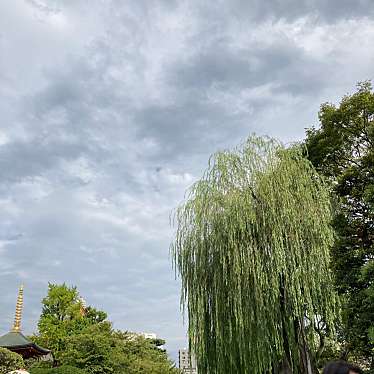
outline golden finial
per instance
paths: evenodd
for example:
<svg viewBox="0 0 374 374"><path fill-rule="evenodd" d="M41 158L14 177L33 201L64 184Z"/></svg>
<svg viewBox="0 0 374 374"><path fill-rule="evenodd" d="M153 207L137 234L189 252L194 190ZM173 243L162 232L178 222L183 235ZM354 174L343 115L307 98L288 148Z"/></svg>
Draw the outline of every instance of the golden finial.
<svg viewBox="0 0 374 374"><path fill-rule="evenodd" d="M21 330L22 308L23 310L23 293L24 287L22 284L19 289L17 301L15 316L14 324L12 330L14 332L20 332Z"/></svg>

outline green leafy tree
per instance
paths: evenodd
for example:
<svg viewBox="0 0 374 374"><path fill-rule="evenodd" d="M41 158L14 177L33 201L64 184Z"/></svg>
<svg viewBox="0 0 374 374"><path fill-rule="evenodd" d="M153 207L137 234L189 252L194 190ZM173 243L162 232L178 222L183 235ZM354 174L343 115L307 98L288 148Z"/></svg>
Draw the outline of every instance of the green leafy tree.
<svg viewBox="0 0 374 374"><path fill-rule="evenodd" d="M22 356L5 348L0 348L0 374L6 374L10 372L11 371L19 369L24 367L24 362Z"/></svg>
<svg viewBox="0 0 374 374"><path fill-rule="evenodd" d="M113 331L110 323L106 322L99 325L95 325L87 328L80 334L71 337L67 340L66 349L62 357L61 362L66 365L70 365L83 369L90 374L102 374L107 373L122 374L135 374L139 373L156 374L170 374L179 372L172 368L171 362L169 361L165 352L161 350L150 340L144 339L131 334L117 331Z"/></svg>
<svg viewBox="0 0 374 374"><path fill-rule="evenodd" d="M331 252L332 260L332 268L335 276L336 286L343 302L344 323L341 330L340 340L345 343L342 357L347 358L350 354L370 361L374 371L373 343L369 338L369 331L374 325L374 96L370 82L359 83L356 93L344 97L338 106L328 103L322 105L319 113L320 127L307 130L306 145L309 159L322 175L327 177L333 189L334 221L333 225L337 235L337 240Z"/></svg>
<svg viewBox="0 0 374 374"><path fill-rule="evenodd" d="M369 330L369 337L372 344L374 344L374 327L371 327ZM373 350L374 352L374 347Z"/></svg>
<svg viewBox="0 0 374 374"><path fill-rule="evenodd" d="M42 301L42 311L38 325L38 334L32 338L39 344L49 348L52 352L55 363L57 366L62 353L65 349L67 338L78 333L88 326L101 323L105 320L107 316L105 312L97 310L91 307L84 307L76 287L70 287L65 284L60 285L48 284L48 295Z"/></svg>
<svg viewBox="0 0 374 374"><path fill-rule="evenodd" d="M106 312L99 311L92 307L84 307L76 288L65 285L59 285L49 284L48 295L42 300L43 306L42 313L38 324L39 334L34 337L36 342L51 349L54 356L54 368L44 368L45 363L38 362L31 366L31 374L52 374L69 373L69 368L76 368L72 373L84 371L89 374L135 374L139 373L156 374L166 374L179 373L172 366L165 351L159 348L165 343L162 339L143 339L133 334L113 330L111 323L106 320Z"/></svg>
<svg viewBox="0 0 374 374"><path fill-rule="evenodd" d="M324 320L325 330L332 330L335 317L335 295L333 291L329 265L330 260L329 253L333 240L329 194L317 172L296 147L288 150L271 140L252 137L239 150L220 152L213 156L203 178L194 185L187 200L176 212L176 239L172 246L175 264L182 280L182 304L187 311L189 324L188 331L190 347L196 355L199 373L232 374L255 374L285 372L308 373L315 371L311 356L315 340L310 324L315 321Z"/></svg>

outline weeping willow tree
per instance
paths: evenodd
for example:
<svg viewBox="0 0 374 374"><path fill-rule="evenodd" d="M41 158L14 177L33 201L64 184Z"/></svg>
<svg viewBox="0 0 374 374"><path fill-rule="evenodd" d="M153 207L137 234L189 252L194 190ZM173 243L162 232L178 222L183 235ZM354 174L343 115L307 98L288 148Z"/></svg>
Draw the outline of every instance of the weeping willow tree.
<svg viewBox="0 0 374 374"><path fill-rule="evenodd" d="M329 249L333 240L328 190L310 163L304 159L299 149L286 149L273 140L251 137L243 146L233 151L219 152L210 159L209 166L202 179L193 185L184 204L177 209L175 216L176 236L171 248L175 266L181 277L183 310L188 312L188 332L190 348L196 356L199 374L255 374L284 372L301 373L312 372L309 352L315 341L310 325L317 320L323 320L327 329L331 329L335 316L335 298L331 284L329 265Z"/></svg>

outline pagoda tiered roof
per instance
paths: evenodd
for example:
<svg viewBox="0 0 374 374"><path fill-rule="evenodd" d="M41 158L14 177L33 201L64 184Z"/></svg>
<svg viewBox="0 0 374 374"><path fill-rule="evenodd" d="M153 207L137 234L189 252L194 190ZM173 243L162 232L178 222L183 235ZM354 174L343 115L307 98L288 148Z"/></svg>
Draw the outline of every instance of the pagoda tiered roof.
<svg viewBox="0 0 374 374"><path fill-rule="evenodd" d="M23 286L21 286L19 290L17 301L15 317L14 324L10 332L0 337L0 347L6 348L21 355L24 358L38 357L46 355L50 353L49 349L42 348L22 334L21 329L21 324L23 304Z"/></svg>

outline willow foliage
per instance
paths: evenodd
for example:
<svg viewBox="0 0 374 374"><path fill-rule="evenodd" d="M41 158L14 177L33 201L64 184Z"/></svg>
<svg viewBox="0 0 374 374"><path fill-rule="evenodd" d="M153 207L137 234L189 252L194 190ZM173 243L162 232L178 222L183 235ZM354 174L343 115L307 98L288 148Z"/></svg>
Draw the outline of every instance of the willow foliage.
<svg viewBox="0 0 374 374"><path fill-rule="evenodd" d="M172 247L174 262L182 281L182 305L188 313L188 330L190 347L196 355L199 373L220 374L251 374L275 372L281 361L288 360L295 374L300 372L300 343L302 339L313 346L313 335L300 336L307 322L322 318L329 326L333 323L335 299L331 286L329 263L329 249L334 238L330 225L331 218L328 192L312 165L302 157L301 152L296 149L287 150L273 140L252 137L239 149L217 153L211 158L208 169L201 180L194 184L186 201L176 212L176 237Z"/></svg>

